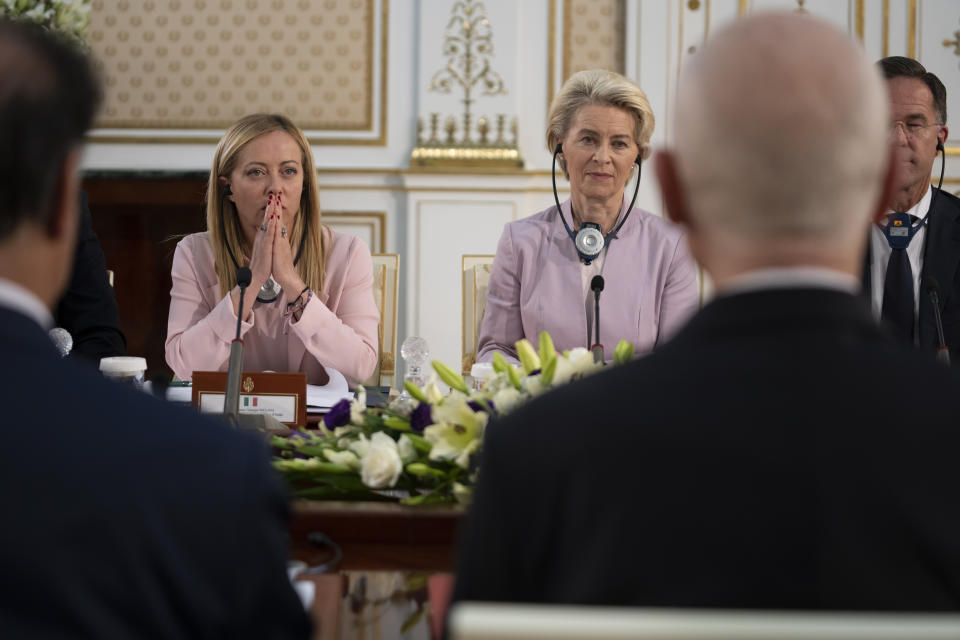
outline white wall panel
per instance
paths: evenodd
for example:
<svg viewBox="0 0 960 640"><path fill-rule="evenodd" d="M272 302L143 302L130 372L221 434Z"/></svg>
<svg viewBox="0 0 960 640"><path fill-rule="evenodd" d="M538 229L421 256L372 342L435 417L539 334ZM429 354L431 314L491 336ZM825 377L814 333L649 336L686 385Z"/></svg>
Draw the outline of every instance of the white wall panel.
<svg viewBox="0 0 960 640"><path fill-rule="evenodd" d="M409 201L411 216L408 232L412 247L417 247L416 256L408 272L408 294L411 298L413 318L409 325L411 334L420 335L428 341L432 357L457 368L461 360L461 255L468 254L494 254L504 224L519 217L518 198L498 196L494 194L459 194L455 197L440 193L411 196Z"/></svg>

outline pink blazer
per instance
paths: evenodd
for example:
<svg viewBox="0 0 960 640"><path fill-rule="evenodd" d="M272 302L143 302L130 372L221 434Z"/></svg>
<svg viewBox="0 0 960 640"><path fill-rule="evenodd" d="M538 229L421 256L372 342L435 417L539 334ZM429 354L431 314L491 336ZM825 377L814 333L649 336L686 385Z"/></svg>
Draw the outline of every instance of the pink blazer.
<svg viewBox="0 0 960 640"><path fill-rule="evenodd" d="M322 364L342 372L351 385L370 377L376 366L379 315L372 294L373 277L370 251L360 239L324 228L329 239L323 290L308 303L298 322L283 316L285 306L283 295L270 304L255 303L251 321L241 323L241 334L244 341L244 368L251 371L306 372L308 383L315 384L322 379ZM173 261L171 300L165 349L167 363L181 379L190 379L194 370L226 370L231 342L235 335L237 318L229 296L221 296L208 232L188 235L178 243ZM257 295L254 290L245 295Z"/></svg>
<svg viewBox="0 0 960 640"><path fill-rule="evenodd" d="M478 361L490 361L495 350L516 359L515 342L525 337L536 347L540 331L548 330L558 350L586 346L587 325L581 281L581 263L554 207L506 225L500 239L491 271L487 302L478 340ZM683 325L699 306L694 265L679 227L636 207L609 247L603 266L605 286L600 299L600 336L608 360L621 337L631 341L637 354L649 352ZM570 203L569 199L561 205L567 221L571 222ZM621 217L629 205L625 198Z"/></svg>

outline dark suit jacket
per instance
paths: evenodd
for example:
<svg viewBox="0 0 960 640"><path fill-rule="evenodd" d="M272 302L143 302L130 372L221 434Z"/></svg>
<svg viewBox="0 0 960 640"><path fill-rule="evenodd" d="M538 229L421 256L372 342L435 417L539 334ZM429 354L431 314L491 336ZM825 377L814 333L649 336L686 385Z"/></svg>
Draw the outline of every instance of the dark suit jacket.
<svg viewBox="0 0 960 640"><path fill-rule="evenodd" d="M952 364L960 364L960 199L948 192L940 190L930 214L923 256L921 279L926 276L933 276L939 284L940 290L943 323L946 343L950 350ZM921 284L919 307L919 348L928 353L935 353L939 345L933 306L929 296L923 289ZM868 252L864 274L864 293L869 300L871 295L870 256Z"/></svg>
<svg viewBox="0 0 960 640"><path fill-rule="evenodd" d="M0 307L0 397L3 403L0 461L0 634L4 638L303 638L309 634L309 622L287 578L286 503L280 483L268 464L263 441L101 377L96 370L59 358L44 331L29 318Z"/></svg>
<svg viewBox="0 0 960 640"><path fill-rule="evenodd" d="M833 291L802 289L739 294L711 302L670 342L648 357L601 373L540 398L488 428L474 504L464 530L455 599L664 606L827 609L960 609L960 373L922 354L888 342L861 298Z"/></svg>
<svg viewBox="0 0 960 640"><path fill-rule="evenodd" d="M55 310L55 323L69 332L73 338L74 346L70 356L97 364L102 357L122 355L126 354L126 339L120 328L117 303L106 273L105 259L98 239L92 228L92 220L85 192L80 192L80 203L81 217L78 232L78 242L70 284Z"/></svg>

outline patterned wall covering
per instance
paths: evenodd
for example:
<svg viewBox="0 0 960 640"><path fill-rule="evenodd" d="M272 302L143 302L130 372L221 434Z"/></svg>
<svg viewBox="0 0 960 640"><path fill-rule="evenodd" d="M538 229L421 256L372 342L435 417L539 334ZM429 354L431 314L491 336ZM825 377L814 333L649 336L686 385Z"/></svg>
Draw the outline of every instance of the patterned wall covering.
<svg viewBox="0 0 960 640"><path fill-rule="evenodd" d="M595 68L602 68L624 73L624 39L626 0L564 0L563 7L564 43L563 52L563 80L578 71Z"/></svg>
<svg viewBox="0 0 960 640"><path fill-rule="evenodd" d="M107 128L141 128L222 129L244 114L259 111L280 111L290 116L305 130L369 130L373 129L374 0L93 0L88 31L89 43L103 70L107 87L106 104L97 126Z"/></svg>

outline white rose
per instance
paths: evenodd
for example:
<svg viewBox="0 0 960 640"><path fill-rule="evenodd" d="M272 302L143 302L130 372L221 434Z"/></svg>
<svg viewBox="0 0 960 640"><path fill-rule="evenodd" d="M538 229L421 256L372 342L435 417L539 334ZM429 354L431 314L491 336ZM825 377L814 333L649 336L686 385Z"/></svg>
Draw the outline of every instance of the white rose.
<svg viewBox="0 0 960 640"><path fill-rule="evenodd" d="M391 487L395 485L401 473L403 466L398 450L397 443L389 436L381 432L373 434L366 452L361 461L361 479L366 486L379 489Z"/></svg>
<svg viewBox="0 0 960 640"><path fill-rule="evenodd" d="M358 438L347 445L350 451L354 452L359 458L363 458L366 455L370 445L370 442L362 432Z"/></svg>
<svg viewBox="0 0 960 640"><path fill-rule="evenodd" d="M492 401L495 409L498 413L505 414L513 410L521 401L523 397L521 393L514 387L510 386L499 390L493 396Z"/></svg>
<svg viewBox="0 0 960 640"><path fill-rule="evenodd" d="M569 382L574 372L574 368L568 359L561 356L557 358L557 363L552 382L553 387L565 384Z"/></svg>
<svg viewBox="0 0 960 640"><path fill-rule="evenodd" d="M398 452L404 464L414 461L417 457L417 452L410 438L406 435L401 435L397 443Z"/></svg>
<svg viewBox="0 0 960 640"><path fill-rule="evenodd" d="M547 387L542 384L539 374L534 376L530 376L524 379L524 386L527 392L532 396L536 396L541 394L547 390Z"/></svg>

